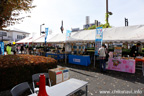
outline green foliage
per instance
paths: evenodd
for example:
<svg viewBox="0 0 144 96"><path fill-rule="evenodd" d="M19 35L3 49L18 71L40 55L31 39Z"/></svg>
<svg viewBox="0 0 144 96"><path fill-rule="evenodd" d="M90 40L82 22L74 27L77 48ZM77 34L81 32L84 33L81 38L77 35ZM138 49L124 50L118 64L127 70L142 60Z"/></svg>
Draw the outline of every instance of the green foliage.
<svg viewBox="0 0 144 96"><path fill-rule="evenodd" d="M87 30L96 29L98 27L107 28L107 25L109 29L110 28L112 27L106 24L102 24L98 26L94 25L90 27L87 29L86 28L83 30Z"/></svg>

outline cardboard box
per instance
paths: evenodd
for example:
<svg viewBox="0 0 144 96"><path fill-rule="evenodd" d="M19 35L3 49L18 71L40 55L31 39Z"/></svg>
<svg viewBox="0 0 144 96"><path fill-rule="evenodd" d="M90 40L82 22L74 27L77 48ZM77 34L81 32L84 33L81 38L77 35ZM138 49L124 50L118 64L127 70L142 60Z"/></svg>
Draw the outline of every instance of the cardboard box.
<svg viewBox="0 0 144 96"><path fill-rule="evenodd" d="M57 68L53 69L50 69L49 72L49 77L51 81L51 85L55 85L69 79L70 78L69 73L69 69L67 68Z"/></svg>
<svg viewBox="0 0 144 96"><path fill-rule="evenodd" d="M67 68L59 68L60 71L61 69L63 73L62 76L62 80L65 81L69 79L70 77L69 73L69 69Z"/></svg>

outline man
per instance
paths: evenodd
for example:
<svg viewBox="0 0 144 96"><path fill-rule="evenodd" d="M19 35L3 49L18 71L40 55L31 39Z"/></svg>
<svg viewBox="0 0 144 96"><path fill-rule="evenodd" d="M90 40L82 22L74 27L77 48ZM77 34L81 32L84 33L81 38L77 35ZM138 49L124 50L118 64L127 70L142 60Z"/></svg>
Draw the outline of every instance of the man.
<svg viewBox="0 0 144 96"><path fill-rule="evenodd" d="M139 43L136 44L138 45L134 45L131 49L130 54L131 57L135 57L139 55L139 52L138 51L141 44Z"/></svg>
<svg viewBox="0 0 144 96"><path fill-rule="evenodd" d="M6 50L8 55L11 55L11 43L7 45Z"/></svg>
<svg viewBox="0 0 144 96"><path fill-rule="evenodd" d="M101 48L99 48L98 54L99 52L100 64L100 71L105 73L106 71L106 64L105 60L106 54L105 45L103 43Z"/></svg>

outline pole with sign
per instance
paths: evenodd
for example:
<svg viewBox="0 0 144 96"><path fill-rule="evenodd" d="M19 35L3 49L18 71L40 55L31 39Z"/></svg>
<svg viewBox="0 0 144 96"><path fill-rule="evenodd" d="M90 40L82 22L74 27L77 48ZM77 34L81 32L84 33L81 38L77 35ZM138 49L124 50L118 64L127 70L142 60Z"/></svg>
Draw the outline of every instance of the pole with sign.
<svg viewBox="0 0 144 96"><path fill-rule="evenodd" d="M46 46L46 42L48 34L48 28L45 28L45 44Z"/></svg>
<svg viewBox="0 0 144 96"><path fill-rule="evenodd" d="M48 33L48 28L45 28L45 47L44 45L45 57L46 55L46 44Z"/></svg>
<svg viewBox="0 0 144 96"><path fill-rule="evenodd" d="M95 56L99 56L98 53L98 51L102 44L103 36L103 31L102 27L97 27L99 28L96 28L95 41L95 46L94 59L94 69L95 67Z"/></svg>
<svg viewBox="0 0 144 96"><path fill-rule="evenodd" d="M66 40L68 40L71 34L71 31L69 30L67 30L66 35ZM67 59L66 52L66 46L67 46L65 42L65 65L67 63Z"/></svg>

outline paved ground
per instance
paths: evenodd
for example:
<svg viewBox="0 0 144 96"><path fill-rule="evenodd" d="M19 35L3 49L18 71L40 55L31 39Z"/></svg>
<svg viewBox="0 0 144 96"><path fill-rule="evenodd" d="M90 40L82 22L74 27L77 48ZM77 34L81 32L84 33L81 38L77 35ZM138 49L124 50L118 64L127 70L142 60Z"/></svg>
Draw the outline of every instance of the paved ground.
<svg viewBox="0 0 144 96"><path fill-rule="evenodd" d="M88 85L88 96L144 96L144 78L142 72L143 71L138 70L137 69L135 74L133 74L120 72L114 71L110 71L108 70L105 74L98 71L100 70L96 69L95 69L91 66L87 68L87 67L76 65L71 64L65 65L61 64L61 66L64 66L70 68L70 77L80 79L89 82ZM100 94L100 91L103 91L112 92L116 94ZM137 91L137 94L133 94L131 93L135 91ZM84 95L77 95L80 96L86 96ZM78 93L82 93L84 92L80 92ZM83 90L85 90L84 87ZM123 91L123 95L122 93ZM141 94L138 94L139 93Z"/></svg>
<svg viewBox="0 0 144 96"><path fill-rule="evenodd" d="M136 70L136 73L134 74L120 72L114 71L107 71L107 73L100 73L98 69L94 69L93 66L89 66L89 67L82 66L70 64L67 65L63 64L59 64L59 67L66 67L70 68L70 76L71 78L75 78L89 82L88 85L88 96L144 96L144 77L141 71L140 70ZM73 96L85 96L84 93L85 88L81 88L83 89L79 91ZM0 91L0 96L11 96L9 90L1 92ZM107 92L107 94L100 94L100 91L104 91ZM137 93L137 94L133 94L130 92L134 92L135 90ZM112 92L113 90L113 94L111 94L108 92ZM139 92L141 94L138 94ZM123 95L122 93L123 91Z"/></svg>

